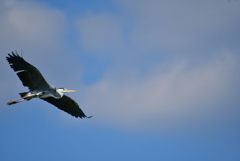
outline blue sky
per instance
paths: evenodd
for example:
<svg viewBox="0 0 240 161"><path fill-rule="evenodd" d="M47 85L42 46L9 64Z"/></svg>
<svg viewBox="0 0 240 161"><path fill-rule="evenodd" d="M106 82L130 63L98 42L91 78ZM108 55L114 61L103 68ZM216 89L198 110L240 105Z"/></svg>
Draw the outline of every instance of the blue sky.
<svg viewBox="0 0 240 161"><path fill-rule="evenodd" d="M0 136L1 140L0 149L0 160L126 160L203 161L240 161L240 111L239 106L240 84L239 66L240 40L240 0L218 0L193 2L189 0L178 1L142 0L106 0L80 1L70 0L66 1L48 0L0 0L0 58L1 76ZM27 91L6 61L6 54L14 50L23 51L23 57L39 69L49 83L57 87L64 87L79 91L69 95L77 101L85 113L94 117L90 119L77 119L49 104L37 99L20 103L7 107L6 102L19 97L18 93Z"/></svg>

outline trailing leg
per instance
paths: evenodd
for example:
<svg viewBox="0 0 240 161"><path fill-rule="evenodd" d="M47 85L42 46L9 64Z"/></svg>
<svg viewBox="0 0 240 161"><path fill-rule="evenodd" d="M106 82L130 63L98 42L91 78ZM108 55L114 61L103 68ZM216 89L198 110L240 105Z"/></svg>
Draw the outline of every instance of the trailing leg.
<svg viewBox="0 0 240 161"><path fill-rule="evenodd" d="M24 98L19 98L21 99L13 100L10 101L6 104L10 105L15 104L21 102L25 100Z"/></svg>
<svg viewBox="0 0 240 161"><path fill-rule="evenodd" d="M12 100L7 103L9 105L15 104L23 101L28 100L28 101L33 98L36 98L36 95L34 94L29 94L25 95L25 96L21 98L16 100ZM20 95L21 95L21 94L20 93Z"/></svg>

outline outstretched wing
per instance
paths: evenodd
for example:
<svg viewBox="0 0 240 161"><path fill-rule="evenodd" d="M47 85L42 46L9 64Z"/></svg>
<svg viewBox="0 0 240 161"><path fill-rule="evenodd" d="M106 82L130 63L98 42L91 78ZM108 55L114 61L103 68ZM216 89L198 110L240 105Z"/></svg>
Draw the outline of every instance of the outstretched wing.
<svg viewBox="0 0 240 161"><path fill-rule="evenodd" d="M53 97L41 98L41 99L46 101L52 104L62 110L72 115L73 116L82 118L87 117L84 113L80 108L78 104L72 99L69 97L65 95L63 95L63 97L59 99L57 99ZM88 117L89 118L92 116Z"/></svg>
<svg viewBox="0 0 240 161"><path fill-rule="evenodd" d="M41 88L48 88L49 86L49 85L40 72L37 68L27 62L21 57L18 54L16 50L16 53L12 52L12 54L8 54L7 60L9 63L12 69L16 72L18 72L17 74L19 78L22 82L23 86L27 86L30 90L33 90L40 87Z"/></svg>

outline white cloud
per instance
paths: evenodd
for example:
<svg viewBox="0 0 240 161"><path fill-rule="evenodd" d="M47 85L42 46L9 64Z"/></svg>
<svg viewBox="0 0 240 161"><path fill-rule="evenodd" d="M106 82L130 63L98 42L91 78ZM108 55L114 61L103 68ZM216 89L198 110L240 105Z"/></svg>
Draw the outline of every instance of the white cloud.
<svg viewBox="0 0 240 161"><path fill-rule="evenodd" d="M121 22L117 16L113 16L109 14L88 14L81 18L77 21L77 28L79 32L80 36L80 42L84 49L88 51L99 53L102 53L108 51L116 50L120 49L123 45L123 37L122 26Z"/></svg>
<svg viewBox="0 0 240 161"><path fill-rule="evenodd" d="M225 40L219 40L220 37L230 32L237 31L237 26L239 26L239 21L238 21L240 14L239 12L240 4L237 0L232 3L228 3L228 1L203 1L195 2L187 0L183 1L167 1L151 0L147 1L141 0L131 0L129 1L119 1L119 4L123 5L131 16L130 16L133 20L133 24L131 36L132 44L140 51L153 51L165 49L177 49L197 47L209 44L215 45L215 41L227 41Z"/></svg>
<svg viewBox="0 0 240 161"><path fill-rule="evenodd" d="M48 7L41 3L32 1L4 0L0 2L1 6L0 16L1 28L0 32L1 36L0 41L5 50L9 51L10 50L19 49L28 50L33 49L50 48L60 42L59 38L63 35L63 30L64 32L66 22L64 14L61 11L48 8Z"/></svg>
<svg viewBox="0 0 240 161"><path fill-rule="evenodd" d="M158 129L170 129L195 127L205 126L213 124L214 120L219 121L216 125L220 125L220 116L233 107L227 107L221 105L222 102L226 103L232 95L234 86L230 83L240 77L235 73L239 68L236 62L240 59L237 55L238 47L231 44L228 42L235 42L238 29L239 5L237 1L233 3L214 1L203 1L199 2L185 1L163 1L153 0L147 1L130 0L128 1L117 1L121 8L119 14L115 15L103 14L89 14L83 17L78 20L78 27L80 34L82 46L87 50L99 56L104 56L104 51L115 48L111 54L116 54L112 60L114 65L106 69L105 73L99 82L82 90L84 94L81 94L80 98L85 98L81 103L83 108L87 108L90 114L96 119L114 126L122 126L123 128ZM147 67L147 72L142 70L142 67ZM225 116L226 120L232 116Z"/></svg>
<svg viewBox="0 0 240 161"><path fill-rule="evenodd" d="M112 73L108 73L100 82L87 89L86 96L86 100L85 104L90 107L94 111L93 115L96 117L111 125L116 125L131 129L142 128L146 129L150 128L157 129L163 129L168 128L172 129L177 128L182 128L190 126L194 126L200 122L206 124L205 120L211 122L214 118L208 116L209 111L218 111L220 113L227 109L221 110L217 106L219 105L218 100L224 98L228 92L228 88L231 86L230 82L233 75L233 71L236 67L233 55L229 53L222 56L207 61L198 65L194 65L186 61L173 63L164 67L163 65L159 65L151 72L150 76L140 78L128 76L128 71L124 74L116 76L116 69Z"/></svg>

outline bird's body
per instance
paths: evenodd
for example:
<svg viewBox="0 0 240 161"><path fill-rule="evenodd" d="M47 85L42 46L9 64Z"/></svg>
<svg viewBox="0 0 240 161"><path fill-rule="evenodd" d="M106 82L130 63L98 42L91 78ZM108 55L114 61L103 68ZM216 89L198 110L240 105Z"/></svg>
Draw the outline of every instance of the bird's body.
<svg viewBox="0 0 240 161"><path fill-rule="evenodd" d="M28 96L35 96L37 98L42 98L53 97L57 99L60 99L63 95L63 90L61 89L55 89L57 88L51 85L49 87L44 89L38 88L33 90L26 93L21 93L21 95L20 93L21 97Z"/></svg>
<svg viewBox="0 0 240 161"><path fill-rule="evenodd" d="M17 50L16 53L12 52L12 54L8 54L7 60L12 68L15 72L19 72L17 74L21 81L22 81L23 85L28 87L30 91L26 92L20 93L21 98L17 100L12 100L6 104L11 105L26 100L30 100L33 98L39 98L48 102L54 105L60 109L72 115L73 116L82 118L87 117L80 108L78 104L72 99L64 94L64 93L71 92L77 92L74 90L69 90L65 88L58 88L58 89L51 85L49 85L40 72L37 68L27 62L21 57L17 54Z"/></svg>

